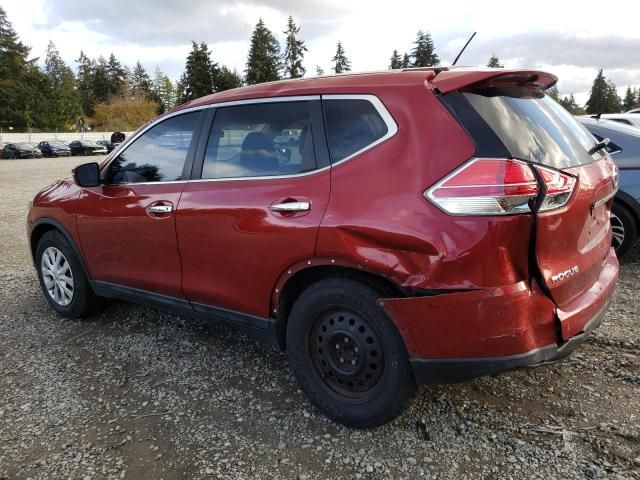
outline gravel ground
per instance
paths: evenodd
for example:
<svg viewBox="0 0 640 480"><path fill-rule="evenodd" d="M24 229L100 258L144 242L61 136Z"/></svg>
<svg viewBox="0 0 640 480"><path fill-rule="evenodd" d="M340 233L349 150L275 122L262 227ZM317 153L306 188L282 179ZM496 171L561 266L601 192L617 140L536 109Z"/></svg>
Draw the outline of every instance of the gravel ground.
<svg viewBox="0 0 640 480"><path fill-rule="evenodd" d="M207 323L121 302L112 302L90 319L69 321L57 317L47 305L39 289L25 239L26 204L39 189L56 178L67 175L71 167L85 159L77 158L0 161L0 200L3 208L0 220L0 283L0 479L9 478L164 478L443 478L640 478L640 302L640 247L623 265L617 292L605 322L571 358L551 366L513 372L464 384L421 388L414 404L396 420L376 430L358 431L337 425L320 415L297 387L283 353L236 332Z"/></svg>

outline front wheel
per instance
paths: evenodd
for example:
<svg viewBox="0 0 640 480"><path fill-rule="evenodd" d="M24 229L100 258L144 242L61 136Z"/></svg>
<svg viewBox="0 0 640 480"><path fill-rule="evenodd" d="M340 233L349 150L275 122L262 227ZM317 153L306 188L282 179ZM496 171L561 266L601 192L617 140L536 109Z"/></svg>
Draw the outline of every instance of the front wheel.
<svg viewBox="0 0 640 480"><path fill-rule="evenodd" d="M99 303L98 297L94 294L77 255L63 235L57 231L49 231L43 235L38 244L36 255L36 267L42 290L46 299L56 312L65 317L72 318L82 317L92 312Z"/></svg>
<svg viewBox="0 0 640 480"><path fill-rule="evenodd" d="M631 249L638 235L638 227L633 213L626 207L616 202L613 206L611 211L610 218L612 233L612 245L616 251L616 255L621 259Z"/></svg>
<svg viewBox="0 0 640 480"><path fill-rule="evenodd" d="M339 422L349 426L365 428L381 425L395 417L406 407L416 390L416 384L410 367L404 342L394 324L377 304L377 300L382 296L368 285L348 277L336 277L319 281L305 290L295 302L288 321L286 337L289 361L294 374L313 403L326 415Z"/></svg>

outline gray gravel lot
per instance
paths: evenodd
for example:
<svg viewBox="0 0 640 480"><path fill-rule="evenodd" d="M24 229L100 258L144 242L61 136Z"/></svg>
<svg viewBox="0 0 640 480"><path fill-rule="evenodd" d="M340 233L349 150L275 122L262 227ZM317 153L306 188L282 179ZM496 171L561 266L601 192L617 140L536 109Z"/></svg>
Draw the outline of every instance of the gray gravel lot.
<svg viewBox="0 0 640 480"><path fill-rule="evenodd" d="M636 249L623 266L617 292L605 322L573 357L551 366L514 372L458 385L421 388L413 406L394 422L374 430L360 431L342 427L321 416L296 386L284 354L234 331L203 322L121 302L112 302L90 319L69 321L56 316L41 294L26 244L25 219L29 201L40 188L57 178L68 175L71 167L85 160L77 158L0 161L0 285L0 478L150 478L433 478L640 478L640 247Z"/></svg>

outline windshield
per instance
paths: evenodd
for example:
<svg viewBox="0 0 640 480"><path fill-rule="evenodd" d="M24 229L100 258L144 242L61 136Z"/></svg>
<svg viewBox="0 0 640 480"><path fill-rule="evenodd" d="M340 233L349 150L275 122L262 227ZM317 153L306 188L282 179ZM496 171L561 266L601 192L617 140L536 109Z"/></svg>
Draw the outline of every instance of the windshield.
<svg viewBox="0 0 640 480"><path fill-rule="evenodd" d="M513 157L561 169L568 168L592 162L594 158L587 151L596 144L592 135L562 107L549 97L537 98L516 98L505 96L488 96L472 93L464 93L467 99L505 145Z"/></svg>
<svg viewBox="0 0 640 480"><path fill-rule="evenodd" d="M14 145L18 148L25 149L32 149L36 148L34 145L29 143L24 142L22 143L17 143Z"/></svg>
<svg viewBox="0 0 640 480"><path fill-rule="evenodd" d="M50 146L55 147L67 148L67 145L61 141L50 141L48 142Z"/></svg>

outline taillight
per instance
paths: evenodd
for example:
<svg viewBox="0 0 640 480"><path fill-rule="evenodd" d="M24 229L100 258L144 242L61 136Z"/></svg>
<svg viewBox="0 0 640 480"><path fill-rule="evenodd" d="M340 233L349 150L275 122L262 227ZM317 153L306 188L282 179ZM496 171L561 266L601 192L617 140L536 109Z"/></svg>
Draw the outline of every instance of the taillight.
<svg viewBox="0 0 640 480"><path fill-rule="evenodd" d="M425 197L447 213L454 215L506 215L531 212L533 201L542 192L545 196L539 209L545 211L560 207L568 201L575 183L575 179L558 171L538 166L533 167L523 161L512 159L487 159L479 158L470 161L443 179L424 193ZM536 168L545 184L543 192L532 169Z"/></svg>

